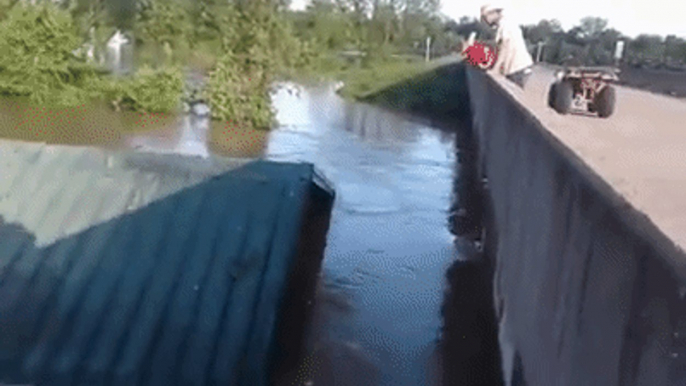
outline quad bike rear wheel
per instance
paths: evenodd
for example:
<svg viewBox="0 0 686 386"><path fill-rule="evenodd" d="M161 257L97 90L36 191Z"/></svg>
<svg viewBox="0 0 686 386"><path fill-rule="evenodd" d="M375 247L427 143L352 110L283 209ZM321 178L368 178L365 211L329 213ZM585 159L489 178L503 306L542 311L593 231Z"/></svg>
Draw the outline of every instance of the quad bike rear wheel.
<svg viewBox="0 0 686 386"><path fill-rule="evenodd" d="M548 96L548 103L549 107L554 109L555 107L555 102L556 88L558 83L556 82L551 85Z"/></svg>
<svg viewBox="0 0 686 386"><path fill-rule="evenodd" d="M597 112L599 117L604 118L611 116L614 112L615 105L616 101L616 92L613 86L607 85L596 95L594 103L593 101L594 108Z"/></svg>
<svg viewBox="0 0 686 386"><path fill-rule="evenodd" d="M549 103L553 109L554 109L560 114L564 115L569 113L571 109L574 95L573 84L567 80L562 80L564 81L557 82L552 85L549 95Z"/></svg>

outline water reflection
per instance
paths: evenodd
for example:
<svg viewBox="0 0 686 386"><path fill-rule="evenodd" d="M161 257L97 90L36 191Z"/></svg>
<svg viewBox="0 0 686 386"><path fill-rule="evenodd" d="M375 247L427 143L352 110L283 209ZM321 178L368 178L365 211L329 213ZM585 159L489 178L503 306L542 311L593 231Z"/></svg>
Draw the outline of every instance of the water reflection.
<svg viewBox="0 0 686 386"><path fill-rule="evenodd" d="M482 182L476 172L477 157L474 151L475 146L468 126L463 125L460 130L455 130L458 135L456 142L456 152L459 156L456 165L456 173L459 177L454 180L452 199L449 215L450 230L457 235L456 242L461 258L453 264L446 274L448 287L442 308L442 313L444 324L442 332L441 349L442 362L453 364L444 368L444 385L485 386L499 386L503 384L500 369L500 356L497 334L497 326L493 303L491 261L481 246L482 229L484 212Z"/></svg>
<svg viewBox="0 0 686 386"><path fill-rule="evenodd" d="M207 147L207 138L208 124L207 119L203 120L199 120L192 116L187 115L179 118L175 125L158 130L149 131L144 133L137 133L128 137L128 146L148 152L170 153L197 156L207 157L209 154Z"/></svg>
<svg viewBox="0 0 686 386"><path fill-rule="evenodd" d="M421 132L416 129L417 124L395 113L365 104L345 104L345 110L344 129L366 140L390 149L405 147L409 143L416 141Z"/></svg>
<svg viewBox="0 0 686 386"><path fill-rule="evenodd" d="M457 262L451 267L446 276L449 286L442 309L444 324L441 345L441 354L443 366L444 385L477 386L502 386L502 382L496 322L493 306L491 271L481 255L468 243L464 243L460 250L465 259Z"/></svg>

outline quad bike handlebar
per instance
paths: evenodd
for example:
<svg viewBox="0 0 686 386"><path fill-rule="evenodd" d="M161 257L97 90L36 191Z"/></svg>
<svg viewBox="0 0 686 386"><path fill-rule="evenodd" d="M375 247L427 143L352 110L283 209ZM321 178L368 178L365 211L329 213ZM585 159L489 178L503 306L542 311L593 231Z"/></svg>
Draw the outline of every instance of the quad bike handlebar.
<svg viewBox="0 0 686 386"><path fill-rule="evenodd" d="M621 73L619 69L611 67L586 67L577 66L573 67L567 67L556 71L556 78L559 80L574 78L583 79L601 79L606 82L611 83L619 80L618 74Z"/></svg>

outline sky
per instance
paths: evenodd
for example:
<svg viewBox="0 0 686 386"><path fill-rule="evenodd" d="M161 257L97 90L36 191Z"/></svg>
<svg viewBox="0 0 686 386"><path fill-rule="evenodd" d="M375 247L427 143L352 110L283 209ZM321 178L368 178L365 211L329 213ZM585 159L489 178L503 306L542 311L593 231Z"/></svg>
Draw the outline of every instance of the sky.
<svg viewBox="0 0 686 386"><path fill-rule="evenodd" d="M499 2L505 4L510 17L515 18L522 24L533 24L544 18L559 20L566 31L578 23L580 19L586 16L595 16L607 19L610 26L631 37L644 33L664 35L672 34L686 38L686 2L679 0L570 0L562 2L551 0L506 0ZM477 17L481 5L489 0L442 0L442 12L447 16L457 19L463 16L470 16ZM296 9L302 9L310 0L293 0L292 7Z"/></svg>

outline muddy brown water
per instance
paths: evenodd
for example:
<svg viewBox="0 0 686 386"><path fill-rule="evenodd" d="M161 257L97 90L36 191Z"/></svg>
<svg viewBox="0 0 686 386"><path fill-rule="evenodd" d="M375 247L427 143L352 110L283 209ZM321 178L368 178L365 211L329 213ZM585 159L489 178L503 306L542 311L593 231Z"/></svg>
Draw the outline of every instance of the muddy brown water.
<svg viewBox="0 0 686 386"><path fill-rule="evenodd" d="M482 291L486 286L467 270L455 275L466 252L456 244L449 223L458 175L455 132L441 130L372 106L347 102L338 97L331 86L303 88L285 83L272 97L280 126L270 132L244 129L227 122L212 122L207 118L186 114L158 116L111 112L106 106L84 106L69 112L46 111L9 102L2 104L0 135L17 139L134 148L144 151L205 156L214 154L292 162L311 162L332 182L337 194L311 324L307 331L307 352L293 371L282 381L282 385L370 385L407 386L452 384L471 385L496 385L489 377L475 377L474 366L483 362L484 340L494 340L484 328L479 315L488 299L481 294L471 300L470 291ZM448 310L443 312L453 333L442 335L454 340L441 345L442 309L444 302ZM464 378L444 375L461 371L455 360L471 367ZM447 299L448 280L463 280ZM493 369L484 364L476 373L487 374ZM21 122L32 127L31 131L21 129Z"/></svg>

